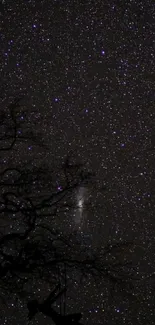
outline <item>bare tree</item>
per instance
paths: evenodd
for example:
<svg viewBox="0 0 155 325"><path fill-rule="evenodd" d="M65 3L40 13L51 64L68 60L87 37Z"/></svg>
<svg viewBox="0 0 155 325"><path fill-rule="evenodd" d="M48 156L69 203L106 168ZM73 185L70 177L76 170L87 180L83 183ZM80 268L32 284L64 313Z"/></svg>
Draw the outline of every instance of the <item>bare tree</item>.
<svg viewBox="0 0 155 325"><path fill-rule="evenodd" d="M33 282L37 286L39 286L40 280L51 288L61 279L64 285L61 292L65 292L65 283L66 271L71 275L76 269L80 281L81 276L91 276L96 279L107 279L114 285L125 286L132 290L133 281L138 280L132 262L129 258L135 248L135 243L121 241L117 243L107 243L103 249L90 251L83 248L79 245L77 238L73 233L64 234L55 221L58 217L60 212L66 214L70 209L75 208L72 198L75 190L85 182L90 183L92 178L92 173L86 170L85 165L71 162L68 156L58 173L61 179L61 186L56 189L53 183L56 171L51 170L50 166L42 166L34 167L30 164L26 163L20 165L4 166L0 172L0 216L1 220L0 243L0 282L1 292L11 292L23 297L34 296L30 291ZM26 128L23 130L22 135L18 132L21 127L18 117L21 110L20 99L17 99L10 105L7 113L2 111L0 117L1 128L0 141L0 154L3 160L5 159L7 154L13 151L17 144L27 142L31 139L37 147L42 145L35 136ZM50 309L51 317L55 320L55 324L59 324L60 316L52 309ZM40 304L36 303L34 310L43 310ZM33 304L31 302L28 306L30 314L33 313L31 308ZM79 324L77 320L74 317L74 324ZM47 147L43 145L44 151Z"/></svg>
<svg viewBox="0 0 155 325"><path fill-rule="evenodd" d="M66 288L65 288L59 292L57 294L58 288L59 290L59 284L49 295L43 303L40 303L36 300L29 301L27 305L29 312L28 317L30 321L35 315L38 311L43 313L45 315L51 317L55 324L58 325L66 324L66 321L68 325L80 325L79 321L82 317L82 315L81 313L77 313L65 315L62 315L57 312L53 309L51 305L58 299L58 297L62 295L66 290Z"/></svg>

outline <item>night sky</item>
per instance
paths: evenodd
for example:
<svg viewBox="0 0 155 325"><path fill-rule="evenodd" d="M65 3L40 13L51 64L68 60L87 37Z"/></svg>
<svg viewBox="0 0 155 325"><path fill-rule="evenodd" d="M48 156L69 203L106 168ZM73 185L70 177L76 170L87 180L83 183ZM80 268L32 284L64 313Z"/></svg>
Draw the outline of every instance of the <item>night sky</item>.
<svg viewBox="0 0 155 325"><path fill-rule="evenodd" d="M76 228L92 241L101 245L111 238L138 241L140 251L137 250L135 260L140 260L139 272L155 271L155 218L154 214L155 202L155 177L154 173L155 159L155 110L154 106L155 94L155 4L153 0L141 1L98 0L94 1L70 0L0 0L0 104L4 109L15 97L22 96L22 105L29 111L19 117L20 121L28 121L36 134L41 133L43 140L48 146L46 154L35 148L33 143L17 148L16 162L32 159L34 164L44 162L54 166L61 165L67 155L71 155L74 162L82 162L96 174L93 189L80 189L84 198L91 192L91 211L83 212L80 222L69 216L65 223L71 227ZM105 283L97 286L92 282L87 281L80 287L74 283L73 298L69 302L68 311L84 312L82 322L89 325L102 324L134 324L155 324L154 295L155 283L153 277L150 283L143 283L136 287L134 297L121 296L119 290L111 297ZM3 312L1 324L19 325L26 324L24 307L22 303L15 307L11 305ZM50 320L38 315L32 324L52 324ZM4 165L12 158L6 157L0 161ZM103 194L100 190L105 183L107 189ZM56 184L61 186L59 178ZM143 260L138 257L143 255Z"/></svg>

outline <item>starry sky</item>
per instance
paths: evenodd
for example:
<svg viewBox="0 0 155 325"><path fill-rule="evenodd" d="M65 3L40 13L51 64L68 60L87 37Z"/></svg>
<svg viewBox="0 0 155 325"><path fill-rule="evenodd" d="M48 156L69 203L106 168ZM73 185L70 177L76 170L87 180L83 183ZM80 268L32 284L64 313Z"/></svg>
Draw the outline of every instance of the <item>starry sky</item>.
<svg viewBox="0 0 155 325"><path fill-rule="evenodd" d="M155 75L155 4L153 0L142 1L96 0L24 0L0 0L0 105L4 108L16 97L22 97L22 104L27 112L19 117L20 121L26 121L33 125L33 129L36 134L41 132L43 140L49 146L46 154L34 148L33 143L17 148L17 159L24 161L33 160L33 163L41 162L56 166L61 165L67 155L71 155L74 161L82 162L95 173L94 188L90 189L92 210L83 214L80 230L93 241L97 241L101 244L110 238L136 240L144 246L145 256L142 263L142 270L147 272L148 266L154 272L155 262L154 236L155 228L154 210L155 204L154 146L155 142L155 111L154 107L155 93L154 87ZM88 325L99 324L154 324L155 319L154 302L154 283L153 278L150 284L140 286L136 288L140 298L136 300L121 296L118 292L111 299L108 289L101 283L98 289L92 282L87 282L78 290L80 298L73 302L77 312L83 308L84 315L83 322ZM12 321L5 313L2 324L27 324L12 316ZM104 184L108 187L104 193L99 190ZM0 163L4 164L12 157L5 157ZM38 325L42 323L43 317L37 319ZM71 224L75 221L66 220ZM43 320L49 325L49 320ZM81 298L84 303L81 307Z"/></svg>

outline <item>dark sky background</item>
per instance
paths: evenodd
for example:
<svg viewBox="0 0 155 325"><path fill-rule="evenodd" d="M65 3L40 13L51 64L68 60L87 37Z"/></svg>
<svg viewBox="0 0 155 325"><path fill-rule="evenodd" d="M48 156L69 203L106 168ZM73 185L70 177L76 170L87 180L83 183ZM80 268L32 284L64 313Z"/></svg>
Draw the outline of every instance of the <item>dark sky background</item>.
<svg viewBox="0 0 155 325"><path fill-rule="evenodd" d="M87 212L81 224L82 231L91 237L93 241L99 240L101 244L109 238L137 240L142 243L146 249L143 270L148 271L148 264L153 273L155 265L154 243L155 221L154 211L155 203L155 178L154 173L155 159L155 109L154 105L155 95L155 4L153 0L141 1L97 0L93 1L71 0L31 0L6 0L0 2L0 73L1 107L5 107L17 96L23 96L22 104L28 109L28 116L24 115L19 116L21 121L27 119L29 124L33 124L34 131L41 131L43 137L49 148L46 155L36 150L31 143L23 148L17 148L19 160L32 158L34 162L47 162L51 165L61 165L67 154L71 152L74 160L83 162L96 173L96 179L100 186L105 183L108 189L105 193L96 195L97 189L92 193L91 204L97 206L91 212ZM76 299L70 301L68 311L84 311L83 323L88 325L99 324L148 324L154 324L155 320L154 301L154 280L152 284L136 288L140 298L126 298L117 293L111 298L108 289L105 284L98 287L88 281L80 288L74 284L73 295ZM19 315L10 302L9 311L5 310L1 324L25 324L22 305L18 306L20 310ZM37 316L33 324L51 324L50 320L45 319L41 316ZM137 260L141 253L137 251ZM102 208L97 207L102 201ZM0 163L5 164L4 159Z"/></svg>

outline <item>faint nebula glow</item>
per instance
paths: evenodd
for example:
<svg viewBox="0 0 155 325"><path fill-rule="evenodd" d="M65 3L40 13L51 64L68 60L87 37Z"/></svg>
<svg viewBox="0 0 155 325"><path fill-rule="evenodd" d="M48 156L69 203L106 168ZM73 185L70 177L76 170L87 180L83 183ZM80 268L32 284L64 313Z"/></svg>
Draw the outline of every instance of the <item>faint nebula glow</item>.
<svg viewBox="0 0 155 325"><path fill-rule="evenodd" d="M79 226L80 228L85 218L86 214L84 211L84 206L86 198L87 190L83 185L83 187L81 186L78 190L76 194L76 207L74 216L74 220L75 224Z"/></svg>

